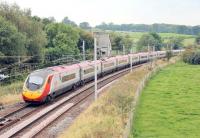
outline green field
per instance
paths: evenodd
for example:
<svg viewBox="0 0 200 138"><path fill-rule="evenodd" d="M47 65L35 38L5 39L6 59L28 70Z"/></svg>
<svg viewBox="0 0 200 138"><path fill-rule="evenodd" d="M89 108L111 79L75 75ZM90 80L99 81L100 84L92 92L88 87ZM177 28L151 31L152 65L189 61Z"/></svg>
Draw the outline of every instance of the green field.
<svg viewBox="0 0 200 138"><path fill-rule="evenodd" d="M184 39L183 40L183 45L186 46L193 45L195 41L195 36L191 35L178 34L172 33L159 33L159 34L162 38L164 42L168 41L171 37L180 38ZM140 39L142 35L147 34L149 33L141 32L119 32L122 33L125 35L129 34L130 36L131 34L131 39L132 37L135 43Z"/></svg>
<svg viewBox="0 0 200 138"><path fill-rule="evenodd" d="M129 137L140 138L199 138L200 134L199 129L200 131L200 66L187 65L183 63L178 63L178 64L170 66L162 70L159 74L152 78L147 87L145 88L141 97L139 105L138 105L134 122L134 126L132 129L132 135Z"/></svg>

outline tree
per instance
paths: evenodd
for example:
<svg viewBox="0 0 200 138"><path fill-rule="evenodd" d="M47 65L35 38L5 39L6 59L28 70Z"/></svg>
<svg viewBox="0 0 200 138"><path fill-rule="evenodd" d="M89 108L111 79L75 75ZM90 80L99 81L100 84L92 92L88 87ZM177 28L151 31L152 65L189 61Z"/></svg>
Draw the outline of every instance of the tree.
<svg viewBox="0 0 200 138"><path fill-rule="evenodd" d="M44 18L43 17L42 22L44 25L45 26L48 24L55 23L56 21L54 17L47 17L49 18Z"/></svg>
<svg viewBox="0 0 200 138"><path fill-rule="evenodd" d="M33 16L32 19L35 21L40 22L41 20L41 18L37 16Z"/></svg>
<svg viewBox="0 0 200 138"><path fill-rule="evenodd" d="M165 33L176 33L181 34L198 35L196 34L200 33L200 26L188 26L180 25L162 24L154 24L150 25L140 24L123 24L119 25L111 23L105 24L107 23L103 23L101 24L96 26L95 28L97 28L103 30L123 31L136 32L148 32Z"/></svg>
<svg viewBox="0 0 200 138"><path fill-rule="evenodd" d="M73 26L75 26L76 28L77 24L73 21L72 21L67 17L65 17L62 21L62 23Z"/></svg>
<svg viewBox="0 0 200 138"><path fill-rule="evenodd" d="M195 40L197 45L200 45L200 34L197 35Z"/></svg>
<svg viewBox="0 0 200 138"><path fill-rule="evenodd" d="M161 36L156 33L150 33L150 35L152 35L154 39L154 44L156 52L157 51L161 50L162 46L162 38L160 37Z"/></svg>
<svg viewBox="0 0 200 138"><path fill-rule="evenodd" d="M125 35L123 38L123 43L125 47L127 53L130 53L133 46L134 42L130 35Z"/></svg>
<svg viewBox="0 0 200 138"><path fill-rule="evenodd" d="M53 59L61 57L63 55L77 55L79 52L77 45L79 38L79 33L77 29L69 25L66 25L62 23L51 23L53 24L48 24L45 28L48 38L48 42L47 46L46 53L47 56L51 56L52 61Z"/></svg>
<svg viewBox="0 0 200 138"><path fill-rule="evenodd" d="M26 50L25 46L26 42L26 37L22 33L18 32L17 28L9 22L4 19L5 18L0 17L0 53L5 56L19 56L26 55ZM6 62L10 62L12 61L8 61Z"/></svg>
<svg viewBox="0 0 200 138"><path fill-rule="evenodd" d="M44 33L43 28L43 24L39 21L39 18L35 17L32 18L30 9L25 10L21 10L19 6L15 4L11 5L9 5L6 3L1 3L0 6L0 16L4 17L5 19L6 20L10 22L15 26L18 31L24 35L25 35L25 43L27 50L27 55L32 56L36 56L35 60L33 61L42 61L41 58L42 58L44 54L42 51L44 51L44 48L47 43L45 31Z"/></svg>
<svg viewBox="0 0 200 138"><path fill-rule="evenodd" d="M172 37L174 38L170 38L169 43L173 50L174 48L176 50L177 49L181 49L179 48L183 47L183 42L182 44L183 39L182 38L178 38Z"/></svg>
<svg viewBox="0 0 200 138"><path fill-rule="evenodd" d="M79 24L79 27L83 29L91 29L91 27L89 23L87 22L83 22Z"/></svg>
<svg viewBox="0 0 200 138"><path fill-rule="evenodd" d="M110 33L110 35L112 47L113 50L123 50L123 36L118 33Z"/></svg>
<svg viewBox="0 0 200 138"><path fill-rule="evenodd" d="M152 46L156 43L153 41L155 41L152 35L146 34L142 35L142 36L139 40L137 44L137 51L148 51L148 45L151 46Z"/></svg>
<svg viewBox="0 0 200 138"><path fill-rule="evenodd" d="M144 34L140 39L137 44L137 50L140 51L148 51L148 47L149 45L152 51L154 46L156 51L161 50L162 44L162 40L160 36L156 33L150 33L148 34Z"/></svg>
<svg viewBox="0 0 200 138"><path fill-rule="evenodd" d="M78 43L78 47L80 51L82 51L83 39L85 42L85 50L89 52L91 52L92 49L94 48L94 40L93 36L91 32L83 31L85 30L80 29L79 31L79 35L80 37ZM91 50L89 51L87 50Z"/></svg>

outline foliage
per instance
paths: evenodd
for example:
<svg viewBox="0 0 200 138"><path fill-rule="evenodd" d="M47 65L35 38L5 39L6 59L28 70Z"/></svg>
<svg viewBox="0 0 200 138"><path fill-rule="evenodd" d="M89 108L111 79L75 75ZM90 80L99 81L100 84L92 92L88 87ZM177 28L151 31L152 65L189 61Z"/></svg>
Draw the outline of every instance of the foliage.
<svg viewBox="0 0 200 138"><path fill-rule="evenodd" d="M183 60L185 63L194 64L195 65L200 64L200 50L196 49L188 49L184 52L183 56Z"/></svg>
<svg viewBox="0 0 200 138"><path fill-rule="evenodd" d="M21 92L23 85L23 81L19 81L17 82L13 82L12 84L8 85L0 85L0 105L3 104L10 104L15 103L21 101Z"/></svg>
<svg viewBox="0 0 200 138"><path fill-rule="evenodd" d="M123 51L123 46L125 47L125 51L126 53L130 53L132 51L130 51L133 46L134 46L134 42L131 36L132 35L127 34L123 35L122 33L111 32L110 35L110 36L112 47L113 50L122 51Z"/></svg>
<svg viewBox="0 0 200 138"><path fill-rule="evenodd" d="M17 28L13 25L1 17L0 18L0 51L1 55L8 56L19 56L24 55L26 54L25 41L26 37L22 33L18 32ZM0 62L6 63L10 63L14 61L15 60L11 60L5 59L6 60L1 60Z"/></svg>
<svg viewBox="0 0 200 138"><path fill-rule="evenodd" d="M173 138L181 138L192 137L190 138L200 137L199 128L200 130L200 124L199 126L200 121L199 117L200 111L199 109L200 103L198 102L200 97L199 91L200 87L199 83L200 75L200 66L189 65L182 63L178 63L178 64L170 66L160 71L160 73L153 78L143 92L137 109L136 110L136 114L132 131L132 136L129 137L140 138L156 137L160 138L164 137Z"/></svg>
<svg viewBox="0 0 200 138"><path fill-rule="evenodd" d="M85 47L86 55L93 55L93 51L92 53L94 46L94 39L92 33L90 32L85 31L81 29L79 29L79 37L80 35L78 42L77 47L78 45L79 51L84 52L82 51L83 49L82 50L83 43L83 39L85 42ZM86 56L86 59L90 59L90 56Z"/></svg>
<svg viewBox="0 0 200 138"><path fill-rule="evenodd" d="M48 42L46 52L47 57L49 54L51 57L51 59L55 59L60 57L63 55L76 55L80 52L79 51L77 47L77 45L79 38L79 33L77 29L69 25L66 25L62 23L50 23L52 24L48 24L45 28L46 34L47 32Z"/></svg>
<svg viewBox="0 0 200 138"><path fill-rule="evenodd" d="M1 53L2 53L7 56L12 56L16 55L16 56L20 55L24 55L26 53L25 48L25 37L22 33L18 32L17 28L13 25L1 17L0 18L0 49Z"/></svg>
<svg viewBox="0 0 200 138"><path fill-rule="evenodd" d="M123 50L123 36L120 34L112 32L111 34L110 32L110 35L112 47L113 50Z"/></svg>
<svg viewBox="0 0 200 138"><path fill-rule="evenodd" d="M156 33L150 33L148 34L144 34L139 40L137 44L137 50L140 51L148 51L148 47L151 49L149 50L153 50L153 48L154 46L156 51L161 50L162 44L162 40L160 36Z"/></svg>
<svg viewBox="0 0 200 138"><path fill-rule="evenodd" d="M183 39L181 38L177 38L173 37L169 39L169 44L172 45L172 49L176 49L174 50L179 49L182 47L183 47L183 42L182 44Z"/></svg>
<svg viewBox="0 0 200 138"><path fill-rule="evenodd" d="M188 26L180 25L162 24L154 24L150 25L140 24L125 24L117 25L112 23L106 24L107 23L103 23L101 24L96 26L96 28L104 30L121 31L138 32L148 32L165 33L172 33L183 34L196 35L200 33L200 26Z"/></svg>
<svg viewBox="0 0 200 138"><path fill-rule="evenodd" d="M67 17L65 17L62 21L63 24L70 25L76 27L78 25L73 21L72 21Z"/></svg>
<svg viewBox="0 0 200 138"><path fill-rule="evenodd" d="M172 51L167 51L166 53L166 57L168 61L172 58L173 54Z"/></svg>
<svg viewBox="0 0 200 138"><path fill-rule="evenodd" d="M43 17L42 22L44 25L45 26L51 23L55 23L56 21L54 17L47 17L49 18L44 18Z"/></svg>
<svg viewBox="0 0 200 138"><path fill-rule="evenodd" d="M200 45L200 34L197 35L195 40L196 44Z"/></svg>
<svg viewBox="0 0 200 138"><path fill-rule="evenodd" d="M39 60L43 57L44 53L43 52L44 47L46 44L46 35L44 31L43 30L43 24L40 22L38 22L39 18L31 18L31 13L30 9L26 9L22 10L16 4L10 5L9 5L6 3L1 3L0 6L0 16L4 17L7 21L11 22L17 29L20 33L24 35L26 50L27 48L27 55L32 56L38 55L36 56L38 57L34 60ZM13 55L11 52L10 55ZM20 36L21 35L17 36L20 37ZM22 47L23 49L23 44ZM23 53L24 54L25 56L25 53Z"/></svg>
<svg viewBox="0 0 200 138"><path fill-rule="evenodd" d="M85 29L91 29L91 27L89 23L87 22L81 22L79 25L80 28Z"/></svg>

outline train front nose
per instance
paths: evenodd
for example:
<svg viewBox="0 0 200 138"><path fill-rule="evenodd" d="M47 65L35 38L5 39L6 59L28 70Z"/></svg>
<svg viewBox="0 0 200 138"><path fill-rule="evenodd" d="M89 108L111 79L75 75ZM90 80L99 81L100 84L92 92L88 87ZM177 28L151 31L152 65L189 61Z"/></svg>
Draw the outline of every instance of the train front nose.
<svg viewBox="0 0 200 138"><path fill-rule="evenodd" d="M24 90L22 94L24 100L27 101L36 101L36 99L37 99L43 94L39 91L34 91Z"/></svg>
<svg viewBox="0 0 200 138"><path fill-rule="evenodd" d="M36 75L30 75L27 79L24 85L23 89L22 96L24 100L24 101L29 102L40 102L42 94L44 82L45 82L45 79L40 76Z"/></svg>

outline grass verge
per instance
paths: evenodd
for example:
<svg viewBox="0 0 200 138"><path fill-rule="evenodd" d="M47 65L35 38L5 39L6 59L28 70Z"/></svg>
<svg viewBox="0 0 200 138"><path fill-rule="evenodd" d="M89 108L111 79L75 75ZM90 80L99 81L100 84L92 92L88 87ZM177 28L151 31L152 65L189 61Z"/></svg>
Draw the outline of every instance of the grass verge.
<svg viewBox="0 0 200 138"><path fill-rule="evenodd" d="M77 118L71 127L60 135L60 138L107 138L114 137L112 138L122 137L126 123L127 123L131 105L134 98L134 94L137 88L144 77L144 76L150 72L148 66L143 66L141 67L136 69L131 73L125 76L120 79L113 85L108 88L103 92L102 96ZM167 62L165 61L160 60L157 64L162 65L167 64Z"/></svg>
<svg viewBox="0 0 200 138"><path fill-rule="evenodd" d="M9 85L5 85L4 87L4 85L0 86L0 105L11 104L21 101L21 95L23 84L23 82L19 81L21 82L16 82Z"/></svg>
<svg viewBox="0 0 200 138"><path fill-rule="evenodd" d="M148 85L144 90L141 97L135 116L134 124L131 137L138 138L156 138L154 137L163 138L195 138L200 137L200 132L199 134L200 126L200 109L199 111L200 103L200 70L200 66L189 65L182 63L177 63L166 68L160 71L158 75L154 76L152 80L148 84Z"/></svg>

